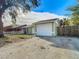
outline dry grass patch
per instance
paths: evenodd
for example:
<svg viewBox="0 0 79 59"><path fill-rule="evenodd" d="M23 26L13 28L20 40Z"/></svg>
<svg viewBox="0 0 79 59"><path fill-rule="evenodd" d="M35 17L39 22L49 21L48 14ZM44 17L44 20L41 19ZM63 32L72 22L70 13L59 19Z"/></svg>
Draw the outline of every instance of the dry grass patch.
<svg viewBox="0 0 79 59"><path fill-rule="evenodd" d="M0 47L1 47L8 44L8 43L12 43L21 42L21 41L29 39L33 37L33 35L5 35L5 37L1 38L0 39Z"/></svg>
<svg viewBox="0 0 79 59"><path fill-rule="evenodd" d="M9 43L16 42L28 39L32 38L32 35L7 35L3 38L2 38L5 42Z"/></svg>

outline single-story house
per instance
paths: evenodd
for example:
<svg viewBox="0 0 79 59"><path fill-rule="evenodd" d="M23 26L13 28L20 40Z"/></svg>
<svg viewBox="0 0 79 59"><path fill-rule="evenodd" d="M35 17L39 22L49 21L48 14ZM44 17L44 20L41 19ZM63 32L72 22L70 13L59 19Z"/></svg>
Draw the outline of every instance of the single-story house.
<svg viewBox="0 0 79 59"><path fill-rule="evenodd" d="M4 27L4 33L13 34L31 34L37 36L56 36L57 34L57 26L58 26L57 22L58 18L54 19L52 19L44 20L33 23L30 25L26 25L14 26L10 26Z"/></svg>
<svg viewBox="0 0 79 59"><path fill-rule="evenodd" d="M7 34L26 34L26 26L28 25L21 25L13 26L12 25L4 27L4 33Z"/></svg>
<svg viewBox="0 0 79 59"><path fill-rule="evenodd" d="M58 19L57 18L55 19L44 20L33 23L31 27L29 27L27 28L32 30L30 30L31 32L30 33L35 35L38 36L56 36L57 34L57 21ZM29 33L29 30L28 31Z"/></svg>

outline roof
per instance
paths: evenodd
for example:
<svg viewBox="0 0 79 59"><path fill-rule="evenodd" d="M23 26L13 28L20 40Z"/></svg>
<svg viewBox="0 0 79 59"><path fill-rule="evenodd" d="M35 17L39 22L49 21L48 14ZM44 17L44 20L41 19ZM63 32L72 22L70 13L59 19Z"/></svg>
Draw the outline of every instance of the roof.
<svg viewBox="0 0 79 59"><path fill-rule="evenodd" d="M4 27L4 31L8 29L13 29L18 28L16 29L21 28L26 26L28 25L24 25L18 26L19 25L13 26L12 25Z"/></svg>
<svg viewBox="0 0 79 59"><path fill-rule="evenodd" d="M55 22L55 20L59 19L58 18L52 19L51 19L39 21L32 24L39 24L46 23L50 23Z"/></svg>

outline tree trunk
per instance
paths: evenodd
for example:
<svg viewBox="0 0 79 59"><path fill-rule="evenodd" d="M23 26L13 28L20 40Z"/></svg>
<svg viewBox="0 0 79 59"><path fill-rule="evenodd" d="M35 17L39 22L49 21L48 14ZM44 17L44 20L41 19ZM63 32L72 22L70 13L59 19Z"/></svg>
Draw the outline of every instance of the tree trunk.
<svg viewBox="0 0 79 59"><path fill-rule="evenodd" d="M3 28L2 16L2 13L0 13L0 38L3 37L4 37Z"/></svg>

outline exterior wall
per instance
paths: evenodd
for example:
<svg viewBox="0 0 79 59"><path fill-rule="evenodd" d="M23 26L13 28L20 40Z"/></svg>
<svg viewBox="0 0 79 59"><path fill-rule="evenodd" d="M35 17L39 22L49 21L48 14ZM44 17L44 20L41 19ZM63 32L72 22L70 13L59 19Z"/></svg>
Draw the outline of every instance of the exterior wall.
<svg viewBox="0 0 79 59"><path fill-rule="evenodd" d="M33 25L32 30L32 34L35 34L35 27Z"/></svg>
<svg viewBox="0 0 79 59"><path fill-rule="evenodd" d="M28 35L29 34L35 35L35 26L31 26L33 27L28 27L26 30Z"/></svg>
<svg viewBox="0 0 79 59"><path fill-rule="evenodd" d="M57 25L55 21L53 24L53 36L57 36Z"/></svg>
<svg viewBox="0 0 79 59"><path fill-rule="evenodd" d="M7 34L26 34L27 28L26 30L26 26L22 26L14 28L13 29L11 25L10 27L4 28L7 30L4 30L4 33ZM12 29L14 30L11 30ZM18 30L19 29L21 30Z"/></svg>
<svg viewBox="0 0 79 59"><path fill-rule="evenodd" d="M28 27L27 30L27 34L32 34L32 27Z"/></svg>
<svg viewBox="0 0 79 59"><path fill-rule="evenodd" d="M24 34L23 30L19 31L16 31L4 32L6 34Z"/></svg>

